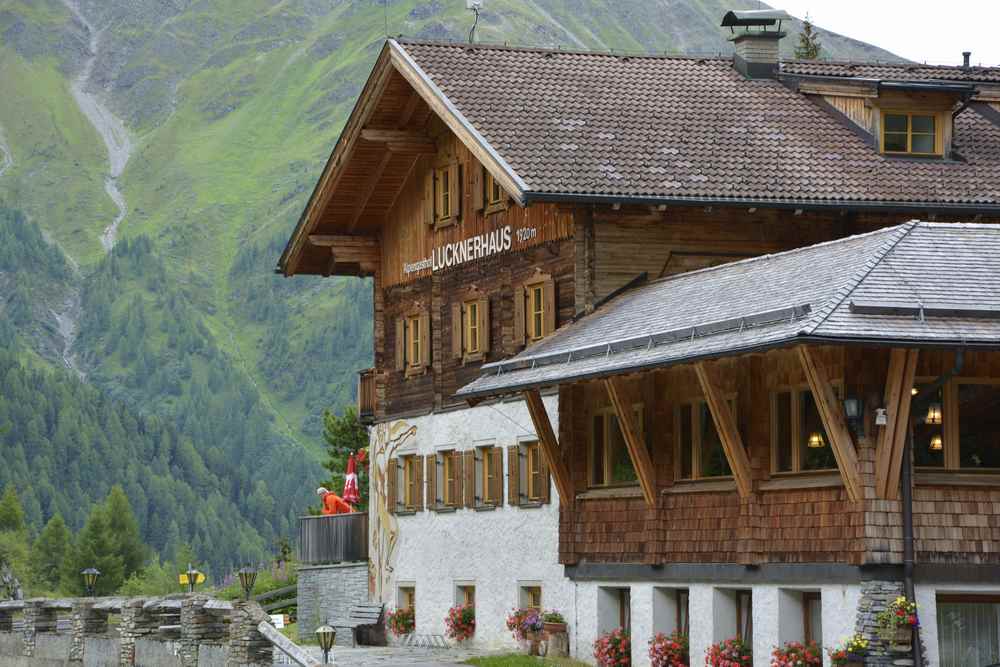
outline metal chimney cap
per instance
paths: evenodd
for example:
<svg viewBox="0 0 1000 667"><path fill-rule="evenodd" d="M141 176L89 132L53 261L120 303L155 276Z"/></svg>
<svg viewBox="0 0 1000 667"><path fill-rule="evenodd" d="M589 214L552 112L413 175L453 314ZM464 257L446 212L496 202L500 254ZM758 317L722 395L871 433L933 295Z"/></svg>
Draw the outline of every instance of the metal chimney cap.
<svg viewBox="0 0 1000 667"><path fill-rule="evenodd" d="M763 10L731 10L726 13L722 20L721 27L771 26L776 24L780 21L793 20L793 17L783 10L771 9Z"/></svg>

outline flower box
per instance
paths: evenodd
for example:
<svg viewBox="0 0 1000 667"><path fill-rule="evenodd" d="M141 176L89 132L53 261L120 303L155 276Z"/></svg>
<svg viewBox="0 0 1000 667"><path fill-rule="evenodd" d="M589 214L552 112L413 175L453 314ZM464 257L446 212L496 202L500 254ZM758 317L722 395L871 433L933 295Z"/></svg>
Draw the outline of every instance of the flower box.
<svg viewBox="0 0 1000 667"><path fill-rule="evenodd" d="M556 634L563 634L567 632L567 627L566 623L544 622L543 627L544 633L548 636Z"/></svg>

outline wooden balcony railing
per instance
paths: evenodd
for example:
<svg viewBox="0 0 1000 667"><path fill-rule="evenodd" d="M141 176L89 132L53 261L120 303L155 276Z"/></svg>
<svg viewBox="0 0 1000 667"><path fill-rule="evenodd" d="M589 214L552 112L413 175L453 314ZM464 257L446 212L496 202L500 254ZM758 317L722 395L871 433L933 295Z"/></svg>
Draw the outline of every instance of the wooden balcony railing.
<svg viewBox="0 0 1000 667"><path fill-rule="evenodd" d="M346 562L367 561L368 555L368 516L366 512L356 512L347 514L299 517L299 559L302 564L326 564Z"/></svg>
<svg viewBox="0 0 1000 667"><path fill-rule="evenodd" d="M364 423L369 424L373 422L375 416L376 394L375 372L373 368L359 371L358 388L357 396L358 398L358 415L360 420Z"/></svg>

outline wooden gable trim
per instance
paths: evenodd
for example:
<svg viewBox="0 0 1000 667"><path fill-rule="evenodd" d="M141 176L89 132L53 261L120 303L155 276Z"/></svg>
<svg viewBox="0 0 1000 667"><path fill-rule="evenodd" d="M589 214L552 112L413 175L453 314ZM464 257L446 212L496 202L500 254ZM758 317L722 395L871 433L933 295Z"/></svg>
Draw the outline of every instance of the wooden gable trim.
<svg viewBox="0 0 1000 667"><path fill-rule="evenodd" d="M560 455L560 448L538 389L530 389L523 392L523 396L533 423L538 441L545 460L551 473L555 478L557 490L564 506L571 506L574 500L572 482L567 468Z"/></svg>
<svg viewBox="0 0 1000 667"><path fill-rule="evenodd" d="M883 499L897 499L905 438L908 437L911 402L918 354L918 350L893 349L890 353L890 359L885 388L886 425L881 432L876 451L876 496Z"/></svg>
<svg viewBox="0 0 1000 667"><path fill-rule="evenodd" d="M739 495L745 499L752 493L752 475L750 463L732 412L723 393L711 378L710 371L705 361L694 364L695 371L720 438L726 458L733 473Z"/></svg>
<svg viewBox="0 0 1000 667"><path fill-rule="evenodd" d="M656 493L655 474L652 461L645 443L639 434L640 432L635 421L632 402L628 397L628 392L621 377L610 377L605 379L605 385L610 399L615 411L622 434L639 480L646 503L651 508L656 508Z"/></svg>
<svg viewBox="0 0 1000 667"><path fill-rule="evenodd" d="M428 105L445 123L454 134L464 143L477 159L502 185L505 191L523 206L525 201L524 196L527 186L511 167L453 104L396 40L388 40L393 65L421 96Z"/></svg>
<svg viewBox="0 0 1000 667"><path fill-rule="evenodd" d="M841 406L833 386L807 346L801 345L797 348L800 361L807 379L823 424L830 440L830 444L850 500L856 502L864 499L857 455Z"/></svg>

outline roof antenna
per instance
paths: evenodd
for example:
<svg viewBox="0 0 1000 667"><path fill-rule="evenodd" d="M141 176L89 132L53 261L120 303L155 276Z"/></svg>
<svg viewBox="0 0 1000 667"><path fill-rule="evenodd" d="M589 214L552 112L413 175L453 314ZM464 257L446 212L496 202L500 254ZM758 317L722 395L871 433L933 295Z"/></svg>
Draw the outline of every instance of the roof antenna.
<svg viewBox="0 0 1000 667"><path fill-rule="evenodd" d="M475 35L475 31L478 24L480 9L482 8L484 0L466 0L467 9L473 12L475 16L474 23L470 31L468 41L470 44L474 43Z"/></svg>

